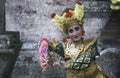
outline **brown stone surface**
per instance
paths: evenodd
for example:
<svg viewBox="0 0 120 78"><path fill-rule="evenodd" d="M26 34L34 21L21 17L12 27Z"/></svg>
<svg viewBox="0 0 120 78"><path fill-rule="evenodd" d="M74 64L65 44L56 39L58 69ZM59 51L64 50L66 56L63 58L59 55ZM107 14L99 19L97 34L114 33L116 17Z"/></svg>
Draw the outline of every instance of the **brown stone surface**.
<svg viewBox="0 0 120 78"><path fill-rule="evenodd" d="M120 41L120 17L119 19L120 15L120 10L116 11L112 11L112 14L109 21L107 23L102 33L101 34L101 39L109 39L116 40Z"/></svg>

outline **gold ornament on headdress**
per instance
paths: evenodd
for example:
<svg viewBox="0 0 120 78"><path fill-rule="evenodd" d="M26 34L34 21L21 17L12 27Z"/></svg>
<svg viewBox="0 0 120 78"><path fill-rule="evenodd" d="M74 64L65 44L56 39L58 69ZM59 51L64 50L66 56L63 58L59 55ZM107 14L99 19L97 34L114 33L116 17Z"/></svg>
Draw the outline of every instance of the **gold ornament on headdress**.
<svg viewBox="0 0 120 78"><path fill-rule="evenodd" d="M69 8L70 9L68 9L64 12L63 12L62 16L60 16L54 13L52 14L51 15L52 20L58 25L62 32L66 33L66 30L70 27L76 25L84 26L83 25L83 20L82 19L84 14L83 10L84 10L83 4L82 6L81 3L77 2L75 5L75 9L73 10ZM84 31L83 27L82 28Z"/></svg>

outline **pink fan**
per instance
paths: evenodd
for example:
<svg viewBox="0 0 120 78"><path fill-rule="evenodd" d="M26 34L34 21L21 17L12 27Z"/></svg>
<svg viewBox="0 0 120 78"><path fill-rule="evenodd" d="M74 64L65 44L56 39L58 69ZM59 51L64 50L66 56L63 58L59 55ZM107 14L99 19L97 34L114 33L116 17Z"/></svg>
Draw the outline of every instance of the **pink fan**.
<svg viewBox="0 0 120 78"><path fill-rule="evenodd" d="M38 59L40 63L40 68L41 66L42 71L46 68L48 60L48 40L46 38L42 38L44 39L40 40L40 42L38 46Z"/></svg>

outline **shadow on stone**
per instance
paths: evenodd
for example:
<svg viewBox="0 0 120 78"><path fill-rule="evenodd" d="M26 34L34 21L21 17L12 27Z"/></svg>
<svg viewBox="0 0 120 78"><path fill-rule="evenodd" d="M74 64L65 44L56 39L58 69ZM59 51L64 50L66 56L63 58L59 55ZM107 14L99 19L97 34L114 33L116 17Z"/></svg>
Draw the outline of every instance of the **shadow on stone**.
<svg viewBox="0 0 120 78"><path fill-rule="evenodd" d="M19 32L2 32L4 33L0 33L0 78L11 78L11 75L14 65L19 54L20 48L21 50L22 42L20 42L19 37Z"/></svg>
<svg viewBox="0 0 120 78"><path fill-rule="evenodd" d="M96 59L96 61L98 64L98 66L99 64L105 74L110 78L119 78L120 74L119 76L120 72L119 70L120 68L120 60L119 62L120 58L120 50L119 49L111 48L106 48L108 49L103 49L105 50L101 51L101 56L100 57Z"/></svg>

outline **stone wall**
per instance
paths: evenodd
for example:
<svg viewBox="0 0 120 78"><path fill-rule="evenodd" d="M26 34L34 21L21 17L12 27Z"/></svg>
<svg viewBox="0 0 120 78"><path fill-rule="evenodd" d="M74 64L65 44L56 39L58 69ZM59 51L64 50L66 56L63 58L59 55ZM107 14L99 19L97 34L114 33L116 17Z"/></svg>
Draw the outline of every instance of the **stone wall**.
<svg viewBox="0 0 120 78"><path fill-rule="evenodd" d="M85 31L86 31L85 38L95 37L99 37L101 32L105 25L108 20L109 16L110 13L108 12L109 8L109 4L106 0L106 2L100 1L98 2L94 0L82 0L84 1L76 0L70 0L72 1L66 0L30 0L6 0L6 30L9 31L19 31L21 37L20 37L23 42L38 42L40 38L46 37L47 38L50 40L53 37L60 41L61 39L61 32L51 20L50 15L51 13L55 12L60 15L61 11L67 7L69 7L74 8L75 2L76 1L80 1L85 7L85 19L84 17L85 25L84 23Z"/></svg>

